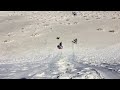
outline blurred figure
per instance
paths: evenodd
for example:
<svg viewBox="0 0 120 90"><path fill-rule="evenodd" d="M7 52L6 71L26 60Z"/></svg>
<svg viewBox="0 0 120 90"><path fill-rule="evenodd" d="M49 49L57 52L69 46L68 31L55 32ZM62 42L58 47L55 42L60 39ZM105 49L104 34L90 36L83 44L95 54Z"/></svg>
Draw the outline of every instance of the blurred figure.
<svg viewBox="0 0 120 90"><path fill-rule="evenodd" d="M72 42L76 44L77 44L77 38L72 41Z"/></svg>
<svg viewBox="0 0 120 90"><path fill-rule="evenodd" d="M63 49L62 43L61 41L59 45L57 45L58 50L59 49Z"/></svg>

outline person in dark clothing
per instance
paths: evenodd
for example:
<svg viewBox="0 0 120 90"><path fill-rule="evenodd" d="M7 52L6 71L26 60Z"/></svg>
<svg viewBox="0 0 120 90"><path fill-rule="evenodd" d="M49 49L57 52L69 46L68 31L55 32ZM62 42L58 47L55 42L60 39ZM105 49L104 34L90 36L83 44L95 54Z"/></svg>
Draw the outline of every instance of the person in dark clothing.
<svg viewBox="0 0 120 90"><path fill-rule="evenodd" d="M77 38L72 41L72 42L76 44L77 44Z"/></svg>
<svg viewBox="0 0 120 90"><path fill-rule="evenodd" d="M57 48L59 49L63 49L62 42L60 42L58 46L57 44Z"/></svg>

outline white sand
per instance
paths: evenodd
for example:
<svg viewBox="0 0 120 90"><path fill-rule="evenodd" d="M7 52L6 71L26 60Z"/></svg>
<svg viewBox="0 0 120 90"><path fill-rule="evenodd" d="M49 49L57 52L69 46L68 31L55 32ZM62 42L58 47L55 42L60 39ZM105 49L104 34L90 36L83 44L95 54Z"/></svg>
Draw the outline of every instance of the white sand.
<svg viewBox="0 0 120 90"><path fill-rule="evenodd" d="M111 64L115 63L119 64L120 62L120 29L120 12L118 11L86 11L76 11L78 15L74 16L72 15L72 11L45 11L28 11L8 11L1 11L0 14L0 64L8 64L19 63L28 62L35 63L33 62L48 63L53 62L55 61L51 59L58 56L55 55L57 55L61 57L57 58L58 62L58 66L60 70L64 69L64 71L67 67L66 66L66 62L64 63L65 65L61 64L59 60L68 60L67 62L75 63L70 61L69 60L69 56L74 55L78 57L75 59L75 62L89 63L94 64L108 63ZM63 49L58 51L57 46L60 42L61 42L63 42ZM79 44L73 45L71 41L76 38L78 39L78 43ZM58 39L57 41L56 37L60 37L59 41ZM108 32L111 31L114 30L114 32ZM74 53L73 55L73 51L74 49ZM46 59L47 57L47 60L43 60ZM51 58L48 57L50 56ZM62 66L59 65L64 65Z"/></svg>

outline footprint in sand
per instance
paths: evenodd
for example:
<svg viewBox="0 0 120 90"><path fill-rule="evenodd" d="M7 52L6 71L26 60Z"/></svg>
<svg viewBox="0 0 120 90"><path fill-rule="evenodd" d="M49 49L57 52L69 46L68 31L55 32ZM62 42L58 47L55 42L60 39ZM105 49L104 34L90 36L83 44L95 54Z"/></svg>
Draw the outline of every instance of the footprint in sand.
<svg viewBox="0 0 120 90"><path fill-rule="evenodd" d="M66 21L70 21L70 19L66 19Z"/></svg>
<svg viewBox="0 0 120 90"><path fill-rule="evenodd" d="M110 30L108 31L114 33L116 31L114 30Z"/></svg>
<svg viewBox="0 0 120 90"><path fill-rule="evenodd" d="M36 37L41 35L39 33L35 33L30 36L32 37Z"/></svg>
<svg viewBox="0 0 120 90"><path fill-rule="evenodd" d="M23 30L20 32L25 32Z"/></svg>
<svg viewBox="0 0 120 90"><path fill-rule="evenodd" d="M88 16L84 16L82 17L86 17Z"/></svg>
<svg viewBox="0 0 120 90"><path fill-rule="evenodd" d="M5 40L2 42L6 43L10 43L14 41L15 40Z"/></svg>
<svg viewBox="0 0 120 90"><path fill-rule="evenodd" d="M102 19L99 17L95 18L98 19Z"/></svg>
<svg viewBox="0 0 120 90"><path fill-rule="evenodd" d="M112 17L112 19L116 19L116 17Z"/></svg>
<svg viewBox="0 0 120 90"><path fill-rule="evenodd" d="M22 27L21 29L23 30L25 28Z"/></svg>
<svg viewBox="0 0 120 90"><path fill-rule="evenodd" d="M44 24L45 27L48 27L50 25L48 24Z"/></svg>
<svg viewBox="0 0 120 90"><path fill-rule="evenodd" d="M86 20L91 20L87 18Z"/></svg>
<svg viewBox="0 0 120 90"><path fill-rule="evenodd" d="M59 24L64 24L60 22Z"/></svg>
<svg viewBox="0 0 120 90"><path fill-rule="evenodd" d="M25 28L23 26L21 29L21 32L24 32Z"/></svg>
<svg viewBox="0 0 120 90"><path fill-rule="evenodd" d="M8 33L7 36L10 36L8 37L13 36L15 35L12 33Z"/></svg>
<svg viewBox="0 0 120 90"><path fill-rule="evenodd" d="M67 23L67 25L73 25L71 23Z"/></svg>
<svg viewBox="0 0 120 90"><path fill-rule="evenodd" d="M74 24L78 24L78 22L74 22Z"/></svg>
<svg viewBox="0 0 120 90"><path fill-rule="evenodd" d="M98 31L103 31L103 29L101 28L97 28Z"/></svg>

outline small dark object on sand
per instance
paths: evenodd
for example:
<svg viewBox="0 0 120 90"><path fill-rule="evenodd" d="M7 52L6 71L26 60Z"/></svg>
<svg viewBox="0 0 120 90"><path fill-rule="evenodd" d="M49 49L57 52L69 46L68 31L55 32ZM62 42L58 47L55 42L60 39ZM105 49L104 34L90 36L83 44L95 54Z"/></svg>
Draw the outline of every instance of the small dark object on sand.
<svg viewBox="0 0 120 90"><path fill-rule="evenodd" d="M109 30L109 32L116 32L113 30Z"/></svg>
<svg viewBox="0 0 120 90"><path fill-rule="evenodd" d="M58 39L60 39L60 37L55 38Z"/></svg>
<svg viewBox="0 0 120 90"><path fill-rule="evenodd" d="M75 17L77 14L76 12L72 12L72 13Z"/></svg>
<svg viewBox="0 0 120 90"><path fill-rule="evenodd" d="M77 44L77 38L72 41L72 42L76 44Z"/></svg>
<svg viewBox="0 0 120 90"><path fill-rule="evenodd" d="M99 31L104 30L101 28L96 29Z"/></svg>
<svg viewBox="0 0 120 90"><path fill-rule="evenodd" d="M63 49L62 43L61 41L59 45L57 45L58 50L59 49Z"/></svg>
<svg viewBox="0 0 120 90"><path fill-rule="evenodd" d="M60 77L58 74L57 79Z"/></svg>
<svg viewBox="0 0 120 90"><path fill-rule="evenodd" d="M6 40L4 40L4 42L9 42Z"/></svg>

